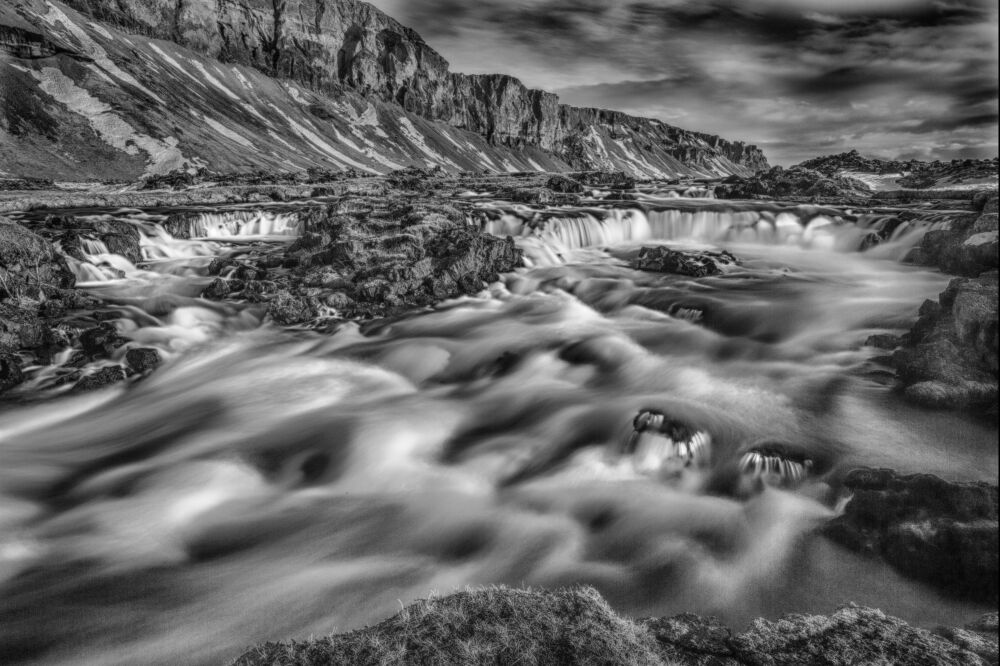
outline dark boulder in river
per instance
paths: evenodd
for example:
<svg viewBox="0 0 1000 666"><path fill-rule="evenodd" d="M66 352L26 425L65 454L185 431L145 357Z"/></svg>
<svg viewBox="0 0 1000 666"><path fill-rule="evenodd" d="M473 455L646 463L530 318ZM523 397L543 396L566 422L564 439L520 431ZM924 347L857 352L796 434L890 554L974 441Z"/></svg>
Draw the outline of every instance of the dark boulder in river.
<svg viewBox="0 0 1000 666"><path fill-rule="evenodd" d="M953 483L929 474L902 476L886 469L859 469L848 474L844 481L845 488L854 494L842 515L829 522L824 531L827 536L853 550L883 558L904 574L934 585L953 595L996 603L998 596L998 487L985 483Z"/></svg>
<svg viewBox="0 0 1000 666"><path fill-rule="evenodd" d="M670 273L694 277L701 277L718 275L724 272L723 267L738 265L737 257L726 251L697 251L677 250L662 246L642 247L632 266L638 270Z"/></svg>
<svg viewBox="0 0 1000 666"><path fill-rule="evenodd" d="M980 623L965 628L921 629L874 609L846 605L830 615L788 615L778 620L756 619L745 632L736 635L714 619L687 614L664 618L633 620L616 614L592 587L552 591L529 591L501 587L467 591L417 602L379 624L350 632L301 642L267 643L251 649L233 662L234 666L348 664L569 664L722 666L844 664L895 664L980 665L995 662L997 651L995 632L980 630Z"/></svg>

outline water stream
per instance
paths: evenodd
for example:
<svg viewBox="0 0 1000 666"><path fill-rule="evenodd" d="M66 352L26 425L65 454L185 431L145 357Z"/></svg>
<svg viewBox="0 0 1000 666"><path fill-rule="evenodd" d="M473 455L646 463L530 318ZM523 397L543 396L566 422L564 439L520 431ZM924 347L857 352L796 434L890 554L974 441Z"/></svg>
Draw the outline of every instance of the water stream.
<svg viewBox="0 0 1000 666"><path fill-rule="evenodd" d="M923 412L898 400L867 336L907 330L920 303L944 289L948 277L898 261L938 220L898 224L886 232L889 217L801 207L729 207L710 201L688 201L671 208L645 205L537 211L485 202L470 219L496 233L515 235L529 264L478 295L445 303L432 312L370 326L345 324L333 334L273 327L259 305L202 300L212 258L252 243L286 243L302 230L294 213L206 213L192 222L183 241L165 232L162 215L128 211L108 212L140 229L144 261L137 266L95 244L72 266L82 287L101 297L132 346L156 346L167 362L143 381L81 396L52 385L53 368L34 368L26 390L49 391L51 400L0 408L0 651L12 662L58 664L221 663L252 643L341 631L386 617L410 600L472 584L595 585L619 611L638 616L691 612L713 614L739 629L754 617L795 611L826 613L849 601L872 605L921 625L962 624L988 609L949 599L813 534L843 504L828 482L860 464L996 482L996 428L957 414ZM628 267L640 246L655 244L727 248L743 261L721 276L697 279L638 272ZM651 452L670 449L652 429L633 451L624 445L640 412L664 415L703 437L704 458L675 470L647 462ZM812 465L797 483L746 483L748 455L775 444L793 448ZM859 252L871 231L884 231L885 241Z"/></svg>

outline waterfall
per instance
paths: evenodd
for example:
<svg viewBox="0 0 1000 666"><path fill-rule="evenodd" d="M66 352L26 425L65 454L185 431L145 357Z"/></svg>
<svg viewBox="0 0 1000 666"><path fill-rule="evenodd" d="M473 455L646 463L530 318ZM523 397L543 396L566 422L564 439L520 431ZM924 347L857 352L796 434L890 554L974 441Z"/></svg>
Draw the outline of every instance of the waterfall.
<svg viewBox="0 0 1000 666"><path fill-rule="evenodd" d="M237 238L279 236L299 236L302 231L302 223L297 211L272 211L258 210L211 211L192 215L187 221L187 230L192 238Z"/></svg>
<svg viewBox="0 0 1000 666"><path fill-rule="evenodd" d="M551 214L545 218L536 213L532 219L521 218L519 211L508 209L496 216L478 221L484 231L502 236L513 236L524 251L529 266L565 263L572 251L648 241L668 241L716 244L747 244L797 246L803 249L842 252L866 251L875 257L898 259L919 242L927 231L947 225L946 218L926 217L906 222L888 214L871 214L845 219L831 210L817 215L815 209L797 208L775 212L771 210L730 210L710 208L685 207L644 211L639 208L577 211Z"/></svg>

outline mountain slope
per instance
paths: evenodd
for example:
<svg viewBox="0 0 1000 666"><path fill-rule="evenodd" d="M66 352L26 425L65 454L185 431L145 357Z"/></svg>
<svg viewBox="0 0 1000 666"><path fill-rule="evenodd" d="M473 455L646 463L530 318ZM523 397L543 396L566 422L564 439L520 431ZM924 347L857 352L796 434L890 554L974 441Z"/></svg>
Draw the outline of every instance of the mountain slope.
<svg viewBox="0 0 1000 666"><path fill-rule="evenodd" d="M351 0L81 0L13 0L0 7L0 174L72 180L131 177L200 165L219 171L294 170L316 167L385 172L405 166L441 166L448 170L513 170L620 169L646 177L703 176L752 172L767 165L757 148L614 112L561 106L554 94L529 90L508 76L470 76L448 72L448 64L415 33L367 4Z"/></svg>

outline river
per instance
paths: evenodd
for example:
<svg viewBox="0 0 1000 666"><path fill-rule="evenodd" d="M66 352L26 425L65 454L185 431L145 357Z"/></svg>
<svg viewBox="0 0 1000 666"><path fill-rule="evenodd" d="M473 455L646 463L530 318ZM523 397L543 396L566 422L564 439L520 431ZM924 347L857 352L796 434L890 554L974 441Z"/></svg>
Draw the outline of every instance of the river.
<svg viewBox="0 0 1000 666"><path fill-rule="evenodd" d="M202 300L211 259L254 243L286 243L301 232L294 208L205 211L191 217L192 240L177 240L163 230L166 211L91 211L132 223L141 230L144 260L138 267L92 243L85 262L72 261L80 287L102 298L118 327L134 344L160 349L165 365L143 381L80 395L55 386L56 368L35 368L26 388L49 398L0 407L0 648L10 662L58 664L222 663L253 643L341 631L379 620L414 599L490 582L530 586L595 585L617 610L630 615L712 614L740 630L751 618L793 612L828 613L844 602L872 605L919 625L962 625L990 608L943 598L882 564L848 552L814 532L844 505L829 481L855 466L882 466L962 480L997 480L996 427L959 414L919 410L901 401L867 336L908 330L923 299L937 297L949 277L898 261L936 220L904 224L862 253L862 240L891 216L805 206L670 198L653 189L632 202L540 211L474 194L470 222L518 239L527 265L478 294L392 321L283 330L264 321L260 305ZM696 279L635 271L629 265L641 246L725 248L742 260L721 275ZM668 450L655 432L631 451L633 420L644 411L684 425L705 451L694 463L669 469L649 452ZM746 456L778 444L810 462L799 481L760 483Z"/></svg>

